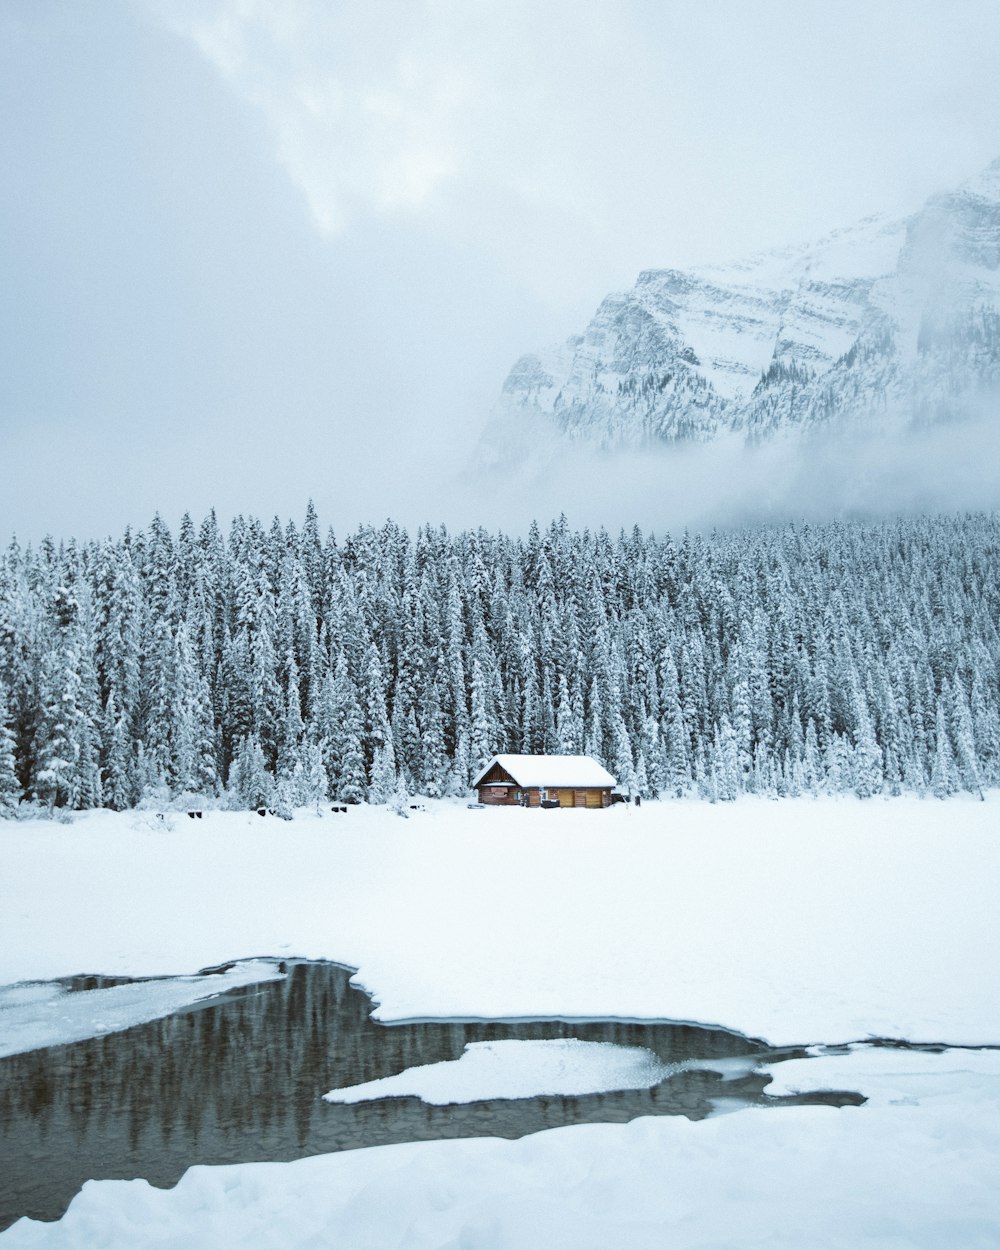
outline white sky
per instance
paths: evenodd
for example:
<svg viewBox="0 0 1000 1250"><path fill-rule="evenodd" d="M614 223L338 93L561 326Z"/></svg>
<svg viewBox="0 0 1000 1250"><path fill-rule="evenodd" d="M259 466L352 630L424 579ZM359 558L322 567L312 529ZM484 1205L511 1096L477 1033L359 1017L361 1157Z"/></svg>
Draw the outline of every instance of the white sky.
<svg viewBox="0 0 1000 1250"><path fill-rule="evenodd" d="M873 212L905 213L1000 155L1000 6L990 3L851 2L607 0L101 0L6 0L0 8L0 317L0 534L97 534L191 509L301 516L308 496L337 528L383 517L477 522L440 488L446 472L466 459L515 356L581 329L605 292L630 285L640 268L726 259L764 246L809 238ZM504 519L501 500L482 500L486 523Z"/></svg>

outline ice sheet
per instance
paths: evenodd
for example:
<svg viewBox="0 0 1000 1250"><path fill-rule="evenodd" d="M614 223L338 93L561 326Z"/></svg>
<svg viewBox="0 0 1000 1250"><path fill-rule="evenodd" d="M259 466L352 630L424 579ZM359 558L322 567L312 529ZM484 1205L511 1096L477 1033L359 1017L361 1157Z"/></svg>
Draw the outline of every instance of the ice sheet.
<svg viewBox="0 0 1000 1250"><path fill-rule="evenodd" d="M167 1015L198 1002L238 987L277 979L284 975L273 960L246 960L222 972L207 975L148 980L110 987L72 991L56 983L22 983L0 988L0 1057L120 1031Z"/></svg>
<svg viewBox="0 0 1000 1250"><path fill-rule="evenodd" d="M329 1102L352 1103L388 1097L416 1096L426 1103L440 1105L497 1099L527 1098L539 1095L574 1096L617 1090L651 1088L679 1069L664 1063L650 1049L571 1039L514 1040L468 1043L460 1059L409 1068L396 1075L330 1091L323 1096Z"/></svg>

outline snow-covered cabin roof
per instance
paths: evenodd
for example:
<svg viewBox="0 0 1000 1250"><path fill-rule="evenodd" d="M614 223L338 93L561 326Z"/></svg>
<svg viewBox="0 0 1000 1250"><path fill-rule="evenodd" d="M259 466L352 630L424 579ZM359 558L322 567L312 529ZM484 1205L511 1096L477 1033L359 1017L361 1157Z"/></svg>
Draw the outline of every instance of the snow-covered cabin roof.
<svg viewBox="0 0 1000 1250"><path fill-rule="evenodd" d="M493 757L473 780L472 786L476 787L497 763L522 787L608 788L616 785L615 778L594 759L583 755L527 755L501 754Z"/></svg>

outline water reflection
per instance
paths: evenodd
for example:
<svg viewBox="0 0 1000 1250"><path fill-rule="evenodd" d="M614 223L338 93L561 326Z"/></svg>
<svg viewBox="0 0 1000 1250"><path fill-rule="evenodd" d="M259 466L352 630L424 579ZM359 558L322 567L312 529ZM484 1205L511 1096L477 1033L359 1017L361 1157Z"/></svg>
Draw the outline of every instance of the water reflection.
<svg viewBox="0 0 1000 1250"><path fill-rule="evenodd" d="M610 1022L424 1023L384 1027L369 1020L370 999L348 985L349 972L327 963L295 963L285 979L233 991L170 1016L114 1034L0 1060L0 1229L25 1214L44 1219L58 1219L85 1179L143 1177L162 1187L174 1184L189 1165L291 1159L312 1154L402 1141L481 1135L516 1137L550 1127L596 1121L623 1122L644 1114L707 1115L723 1081L718 1073L702 1070L679 1073L652 1089L568 1098L548 1097L437 1107L407 1097L344 1105L322 1102L323 1092L397 1073L410 1066L459 1058L467 1042L503 1039L577 1038L650 1048L667 1064L691 1059L714 1060L765 1053L762 1044L729 1032L675 1025ZM725 1094L751 1102L763 1100L766 1077L754 1075L725 1083Z"/></svg>

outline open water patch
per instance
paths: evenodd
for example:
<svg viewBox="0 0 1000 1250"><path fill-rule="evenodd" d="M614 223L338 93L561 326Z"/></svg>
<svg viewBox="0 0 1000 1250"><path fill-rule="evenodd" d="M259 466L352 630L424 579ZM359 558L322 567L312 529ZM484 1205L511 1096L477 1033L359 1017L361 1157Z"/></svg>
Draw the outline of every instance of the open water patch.
<svg viewBox="0 0 1000 1250"><path fill-rule="evenodd" d="M371 1020L372 999L350 984L350 970L331 963L297 961L275 966L279 979L235 987L164 1016L117 1032L0 1058L0 1230L21 1216L57 1220L86 1180L143 1178L168 1188L192 1165L293 1159L309 1155L398 1142L487 1135L514 1138L548 1128L592 1122L625 1122L642 1115L677 1114L701 1120L722 1103L732 1106L862 1102L860 1094L833 1091L768 1098L769 1075L755 1066L808 1055L804 1049L775 1050L738 1033L683 1024L605 1020L427 1021L385 1024ZM326 1103L323 1093L389 1078L419 1066L459 1061L470 1044L571 1039L650 1051L668 1074L652 1087L568 1096L547 1094L434 1105L412 1096L376 1098L354 1103ZM67 989L80 996L114 987L102 978L79 979Z"/></svg>

